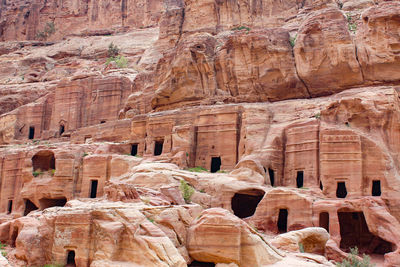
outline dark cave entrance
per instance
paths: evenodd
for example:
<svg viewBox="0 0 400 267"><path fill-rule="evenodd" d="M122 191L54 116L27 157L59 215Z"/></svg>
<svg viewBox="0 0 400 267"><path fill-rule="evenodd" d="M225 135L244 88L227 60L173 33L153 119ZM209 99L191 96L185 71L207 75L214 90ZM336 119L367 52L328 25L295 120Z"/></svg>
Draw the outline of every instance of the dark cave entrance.
<svg viewBox="0 0 400 267"><path fill-rule="evenodd" d="M66 205L67 199L66 198L52 199L47 198L43 198L39 200L40 208L42 210L52 207L62 207Z"/></svg>
<svg viewBox="0 0 400 267"><path fill-rule="evenodd" d="M338 215L340 227L340 233L341 237L340 248L348 253L350 248L357 246L361 255L363 253L368 254L383 254L388 253L392 251L392 244L371 233L368 228L363 212L338 212Z"/></svg>
<svg viewBox="0 0 400 267"><path fill-rule="evenodd" d="M279 233L283 233L287 232L287 226L288 210L286 209L281 209L279 210L278 223L277 221L278 231Z"/></svg>
<svg viewBox="0 0 400 267"><path fill-rule="evenodd" d="M91 180L91 184L90 189L91 187L90 194L90 198L96 198L97 196L97 190L98 184L98 180Z"/></svg>
<svg viewBox="0 0 400 267"><path fill-rule="evenodd" d="M265 192L261 190L256 189L252 189L254 190L240 191L234 195L231 201L231 207L235 215L240 218L244 218L252 216L255 212L258 205L264 196Z"/></svg>
<svg viewBox="0 0 400 267"><path fill-rule="evenodd" d="M270 180L271 187L272 186L274 186L275 177L274 176L275 173L273 169L269 168L268 167L268 172Z"/></svg>
<svg viewBox="0 0 400 267"><path fill-rule="evenodd" d="M7 214L11 214L12 212L13 200L9 200L8 203Z"/></svg>
<svg viewBox="0 0 400 267"><path fill-rule="evenodd" d="M161 155L163 150L163 146L164 140L157 140L159 141L155 141L154 154L156 156Z"/></svg>
<svg viewBox="0 0 400 267"><path fill-rule="evenodd" d="M38 207L32 202L28 199L26 199L25 202L24 216L28 215L31 211L38 210Z"/></svg>
<svg viewBox="0 0 400 267"><path fill-rule="evenodd" d="M372 184L372 196L381 196L381 184L380 180L374 180Z"/></svg>
<svg viewBox="0 0 400 267"><path fill-rule="evenodd" d="M329 232L329 213L327 212L321 212L319 215L319 227L321 227L327 230L328 234Z"/></svg>
<svg viewBox="0 0 400 267"><path fill-rule="evenodd" d="M76 266L75 257L75 251L71 250L69 252L68 250L67 259L67 266L69 267Z"/></svg>
<svg viewBox="0 0 400 267"><path fill-rule="evenodd" d="M221 158L219 157L212 157L211 162L211 167L210 169L211 173L214 173L220 170L221 162Z"/></svg>
<svg viewBox="0 0 400 267"><path fill-rule="evenodd" d="M28 138L30 139L34 139L35 131L35 127L31 126L29 128L29 133Z"/></svg>
<svg viewBox="0 0 400 267"><path fill-rule="evenodd" d="M336 194L337 198L345 198L347 195L347 191L345 182L337 182L337 187Z"/></svg>
<svg viewBox="0 0 400 267"><path fill-rule="evenodd" d="M194 261L187 266L189 267L214 267L215 265L214 263L204 262Z"/></svg>
<svg viewBox="0 0 400 267"><path fill-rule="evenodd" d="M132 144L131 147L131 156L136 156L138 151L138 144Z"/></svg>
<svg viewBox="0 0 400 267"><path fill-rule="evenodd" d="M65 131L65 126L64 125L60 125L59 132L60 137Z"/></svg>
<svg viewBox="0 0 400 267"><path fill-rule="evenodd" d="M323 190L323 185L321 180L319 184L320 190Z"/></svg>
<svg viewBox="0 0 400 267"><path fill-rule="evenodd" d="M32 158L32 162L33 170L36 171L38 170L43 171L47 171L53 169L55 169L55 160L54 153L50 151L39 151L39 152L35 154Z"/></svg>
<svg viewBox="0 0 400 267"><path fill-rule="evenodd" d="M301 188L303 187L304 179L304 171L297 171L296 183L297 187L297 188Z"/></svg>

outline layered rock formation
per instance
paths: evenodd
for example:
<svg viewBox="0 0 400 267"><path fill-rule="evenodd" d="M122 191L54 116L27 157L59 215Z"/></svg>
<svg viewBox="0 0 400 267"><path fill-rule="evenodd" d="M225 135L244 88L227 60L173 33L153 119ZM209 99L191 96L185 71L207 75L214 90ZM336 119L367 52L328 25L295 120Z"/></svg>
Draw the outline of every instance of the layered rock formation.
<svg viewBox="0 0 400 267"><path fill-rule="evenodd" d="M321 0L293 1L195 1L188 0L136 1L24 1L8 0L0 2L0 168L0 242L7 244L0 264L14 266L42 266L46 264L60 264L69 266L331 266L344 259L351 248L356 247L380 266L400 266L400 260L400 157L400 56L400 3L396 1Z"/></svg>

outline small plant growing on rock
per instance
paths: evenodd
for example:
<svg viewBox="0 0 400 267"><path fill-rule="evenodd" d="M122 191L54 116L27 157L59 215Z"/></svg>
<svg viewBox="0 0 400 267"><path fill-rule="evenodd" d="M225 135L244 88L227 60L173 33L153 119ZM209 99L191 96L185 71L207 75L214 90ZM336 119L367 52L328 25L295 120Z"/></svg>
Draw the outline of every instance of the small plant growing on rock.
<svg viewBox="0 0 400 267"><path fill-rule="evenodd" d="M32 174L34 177L38 177L38 176L43 174L43 171L39 170L36 170L32 172Z"/></svg>
<svg viewBox="0 0 400 267"><path fill-rule="evenodd" d="M108 57L110 58L115 57L119 55L120 50L117 46L112 43L110 43L108 47Z"/></svg>
<svg viewBox="0 0 400 267"><path fill-rule="evenodd" d="M358 248L356 247L352 248L350 248L350 252L347 257L347 259L344 259L341 263L337 263L336 266L339 267L374 267L375 265L370 263L370 257L367 255L363 254L362 260L359 259L358 254Z"/></svg>
<svg viewBox="0 0 400 267"><path fill-rule="evenodd" d="M117 67L120 68L126 68L128 65L128 60L123 56L119 55L120 51L120 50L117 46L112 43L111 42L108 48L108 58L106 62L107 67L111 62L115 62Z"/></svg>
<svg viewBox="0 0 400 267"><path fill-rule="evenodd" d="M248 34L251 29L249 27L245 26L237 26L239 27L235 27L230 30L235 31L240 31L245 29L247 34Z"/></svg>
<svg viewBox="0 0 400 267"><path fill-rule="evenodd" d="M190 203L191 202L191 198L193 194L195 191L193 187L187 182L185 180L181 180L180 183L180 189L183 197L186 203Z"/></svg>
<svg viewBox="0 0 400 267"><path fill-rule="evenodd" d="M43 31L39 31L36 35L36 38L40 40L45 40L53 34L56 32L54 31L56 31L54 22L47 22Z"/></svg>
<svg viewBox="0 0 400 267"><path fill-rule="evenodd" d="M317 119L320 119L321 117L321 116L320 112L317 113L313 116Z"/></svg>
<svg viewBox="0 0 400 267"><path fill-rule="evenodd" d="M202 167L198 166L197 167L189 168L188 171L195 172L208 172L208 170Z"/></svg>
<svg viewBox="0 0 400 267"><path fill-rule="evenodd" d="M348 30L353 33L355 33L357 29L357 25L353 18L352 14L349 12L350 13L346 13L346 16L348 24Z"/></svg>
<svg viewBox="0 0 400 267"><path fill-rule="evenodd" d="M4 243L3 245L0 241L0 250L3 257L7 257L7 252L4 250L6 246Z"/></svg>
<svg viewBox="0 0 400 267"><path fill-rule="evenodd" d="M297 36L296 34L294 37L290 37L289 40L291 47L294 47L296 42Z"/></svg>

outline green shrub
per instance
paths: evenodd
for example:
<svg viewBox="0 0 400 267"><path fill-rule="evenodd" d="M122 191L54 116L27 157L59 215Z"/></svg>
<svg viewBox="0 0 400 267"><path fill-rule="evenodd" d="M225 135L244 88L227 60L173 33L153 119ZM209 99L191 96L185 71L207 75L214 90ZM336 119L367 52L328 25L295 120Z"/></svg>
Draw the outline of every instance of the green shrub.
<svg viewBox="0 0 400 267"><path fill-rule="evenodd" d="M297 36L297 35L293 37L288 38L290 39L289 40L291 47L294 47L296 42Z"/></svg>
<svg viewBox="0 0 400 267"><path fill-rule="evenodd" d="M108 56L109 58L113 58L119 55L120 50L117 46L112 43L110 43L108 49Z"/></svg>
<svg viewBox="0 0 400 267"><path fill-rule="evenodd" d="M198 166L197 167L189 168L188 171L195 172L208 172L208 170L202 167Z"/></svg>
<svg viewBox="0 0 400 267"><path fill-rule="evenodd" d="M348 30L353 33L355 33L357 29L357 25L353 18L351 13L349 12L350 13L346 13L346 16L348 24Z"/></svg>
<svg viewBox="0 0 400 267"><path fill-rule="evenodd" d="M124 68L128 67L128 60L123 56L119 55L115 57L109 57L106 62L107 67L111 62L115 62L118 68Z"/></svg>
<svg viewBox="0 0 400 267"><path fill-rule="evenodd" d="M7 246L6 245L0 242L0 251L3 257L7 257L7 252L3 249Z"/></svg>
<svg viewBox="0 0 400 267"><path fill-rule="evenodd" d="M56 170L55 169L51 169L50 172L53 177L54 175Z"/></svg>
<svg viewBox="0 0 400 267"><path fill-rule="evenodd" d="M235 27L230 30L234 31L238 31L243 30L245 29L247 33L248 34L251 29L249 27L245 26L237 26L239 27Z"/></svg>
<svg viewBox="0 0 400 267"><path fill-rule="evenodd" d="M317 119L320 119L321 115L319 111L318 113L317 113L313 116Z"/></svg>
<svg viewBox="0 0 400 267"><path fill-rule="evenodd" d="M341 263L337 263L336 266L339 267L374 267L375 265L370 263L370 257L367 255L363 254L363 257L361 261L358 257L358 248L356 247L352 248L350 248L350 252L347 257L347 259L344 259Z"/></svg>
<svg viewBox="0 0 400 267"><path fill-rule="evenodd" d="M38 176L43 174L44 173L40 170L36 170L32 172L32 174L34 177L38 177Z"/></svg>
<svg viewBox="0 0 400 267"><path fill-rule="evenodd" d="M181 180L180 183L180 189L183 197L186 203L190 203L191 202L191 198L193 194L195 191L193 187L188 183L184 180Z"/></svg>
<svg viewBox="0 0 400 267"><path fill-rule="evenodd" d="M53 34L56 32L54 31L56 31L54 22L47 22L43 31L39 31L36 35L36 38L41 40L45 40Z"/></svg>

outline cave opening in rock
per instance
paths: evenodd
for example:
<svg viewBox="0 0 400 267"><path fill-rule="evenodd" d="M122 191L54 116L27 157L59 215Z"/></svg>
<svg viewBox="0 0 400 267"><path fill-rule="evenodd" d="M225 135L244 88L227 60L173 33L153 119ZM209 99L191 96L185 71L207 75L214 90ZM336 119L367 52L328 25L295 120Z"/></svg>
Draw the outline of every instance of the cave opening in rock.
<svg viewBox="0 0 400 267"><path fill-rule="evenodd" d="M68 250L67 257L67 263L66 267L69 267L76 266L75 257L75 251L71 250L69 252Z"/></svg>
<svg viewBox="0 0 400 267"><path fill-rule="evenodd" d="M188 265L188 267L214 267L215 265L214 263L206 262L193 261L193 262Z"/></svg>
<svg viewBox="0 0 400 267"><path fill-rule="evenodd" d="M39 152L35 154L32 158L32 162L33 170L36 171L38 170L43 171L47 171L53 169L55 169L55 160L54 153L50 151L39 151Z"/></svg>
<svg viewBox="0 0 400 267"><path fill-rule="evenodd" d="M374 180L372 184L372 196L381 196L381 184L380 180Z"/></svg>
<svg viewBox="0 0 400 267"><path fill-rule="evenodd" d="M325 229L329 232L329 213L327 212L321 212L319 215L319 227L321 227Z"/></svg>
<svg viewBox="0 0 400 267"><path fill-rule="evenodd" d="M25 202L24 216L28 215L31 211L38 210L38 207L32 202L28 199L26 199Z"/></svg>
<svg viewBox="0 0 400 267"><path fill-rule="evenodd" d="M323 190L323 185L321 180L319 184L320 190Z"/></svg>
<svg viewBox="0 0 400 267"><path fill-rule="evenodd" d="M154 155L156 156L161 155L163 150L163 146L164 140L157 140L159 141L155 141L154 151Z"/></svg>
<svg viewBox="0 0 400 267"><path fill-rule="evenodd" d="M136 156L138 151L138 144L132 144L131 147L131 154L132 156Z"/></svg>
<svg viewBox="0 0 400 267"><path fill-rule="evenodd" d="M240 192L235 193L231 201L231 207L235 215L240 218L244 218L252 216L255 212L258 205L264 196L265 192L261 190L255 189L251 189L253 190L238 191Z"/></svg>
<svg viewBox="0 0 400 267"><path fill-rule="evenodd" d="M101 123L99 124L102 124L107 123L105 122L107 121L103 120L99 122Z"/></svg>
<svg viewBox="0 0 400 267"><path fill-rule="evenodd" d="M65 126L61 124L59 130L59 135L61 136L65 131Z"/></svg>
<svg viewBox="0 0 400 267"><path fill-rule="evenodd" d="M297 188L301 188L303 187L304 177L304 171L297 171L296 183L297 187Z"/></svg>
<svg viewBox="0 0 400 267"><path fill-rule="evenodd" d="M7 214L13 213L12 212L13 200L9 200L8 203Z"/></svg>
<svg viewBox="0 0 400 267"><path fill-rule="evenodd" d="M347 191L345 182L337 182L337 187L336 194L337 198L345 198L347 195Z"/></svg>
<svg viewBox="0 0 400 267"><path fill-rule="evenodd" d="M35 127L31 126L29 128L29 134L28 138L30 139L34 139L35 131Z"/></svg>
<svg viewBox="0 0 400 267"><path fill-rule="evenodd" d="M97 196L97 190L98 184L98 180L91 180L91 184L90 189L91 187L90 194L90 198L96 198Z"/></svg>
<svg viewBox="0 0 400 267"><path fill-rule="evenodd" d="M278 223L277 221L278 231L279 233L283 233L287 232L287 226L288 210L286 209L281 209L279 210Z"/></svg>
<svg viewBox="0 0 400 267"><path fill-rule="evenodd" d="M211 162L211 167L210 169L211 173L214 173L220 170L221 164L221 158L219 157L212 157Z"/></svg>
<svg viewBox="0 0 400 267"><path fill-rule="evenodd" d="M392 251L392 244L373 234L369 230L363 212L342 212L338 211L338 215L340 227L340 233L341 237L340 248L345 251L349 253L350 248L357 246L360 253L371 254L379 254L383 255Z"/></svg>
<svg viewBox="0 0 400 267"><path fill-rule="evenodd" d="M270 181L271 186L274 186L274 180L275 182L274 173L275 173L273 169L269 168L268 167L268 172L270 180Z"/></svg>
<svg viewBox="0 0 400 267"><path fill-rule="evenodd" d="M53 199L47 198L43 198L39 200L40 209L43 210L48 208L57 206L58 207L62 207L66 204L67 200L66 198L59 198Z"/></svg>

